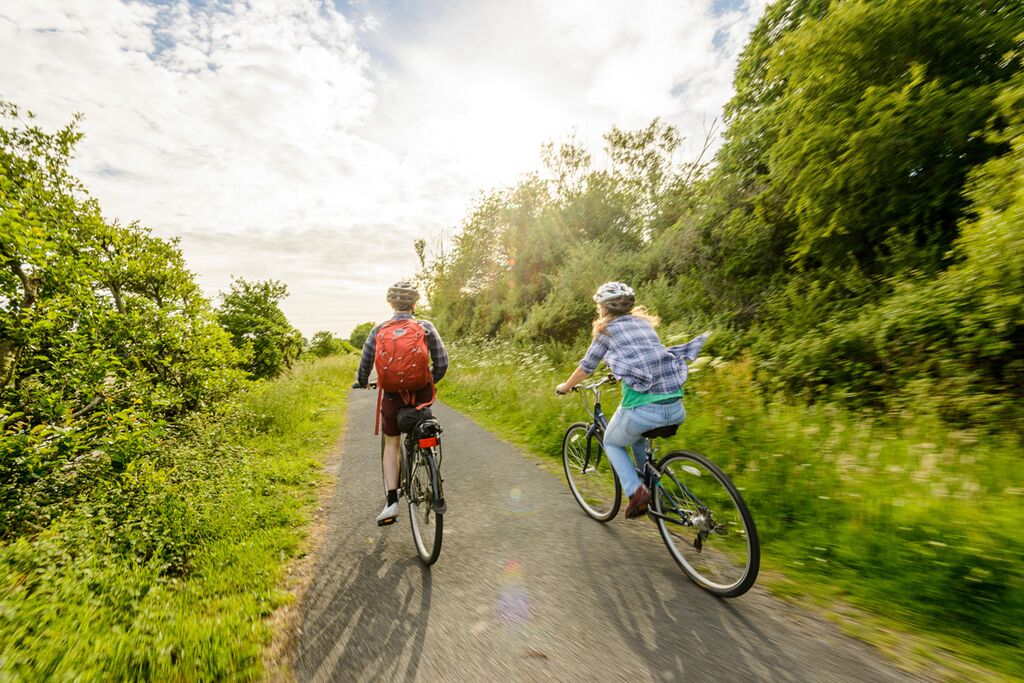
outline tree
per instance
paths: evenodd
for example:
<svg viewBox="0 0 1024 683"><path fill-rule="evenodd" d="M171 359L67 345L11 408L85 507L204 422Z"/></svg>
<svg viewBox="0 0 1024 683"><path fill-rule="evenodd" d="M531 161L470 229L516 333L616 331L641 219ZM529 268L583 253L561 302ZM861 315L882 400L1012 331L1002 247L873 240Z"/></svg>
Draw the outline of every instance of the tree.
<svg viewBox="0 0 1024 683"><path fill-rule="evenodd" d="M869 274L890 275L903 268L936 269L957 236L957 225L967 205L962 188L971 169L1005 150L981 135L993 113L995 97L1007 79L1021 67L1021 57L1003 58L1014 49L1016 34L1024 29L1024 9L999 0L966 3L930 0L904 0L891 3L853 2L838 4L818 20L807 21L780 39L771 51L766 72L783 89L762 117L776 138L768 150L769 184L782 192L786 212L796 220L792 257L803 266L859 267Z"/></svg>
<svg viewBox="0 0 1024 683"><path fill-rule="evenodd" d="M348 342L356 349L361 349L367 337L375 324L374 322L365 322L356 326L351 333Z"/></svg>
<svg viewBox="0 0 1024 683"><path fill-rule="evenodd" d="M350 353L356 351L346 340L336 337L329 331L323 330L314 334L308 348L308 352L314 356L320 358L335 355Z"/></svg>
<svg viewBox="0 0 1024 683"><path fill-rule="evenodd" d="M240 277L232 281L229 292L221 294L221 303L218 313L218 319L221 325L231 336L234 345L246 354L245 368L253 378L273 378L292 365L302 351L302 334L291 326L279 305L287 295L287 287L282 283L272 280L250 282Z"/></svg>
<svg viewBox="0 0 1024 683"><path fill-rule="evenodd" d="M158 239L136 223L125 226L105 221L97 204L67 169L79 138L77 119L53 134L35 126L32 114L0 101L0 530L2 540L29 528L41 529L63 512L65 504L116 477L135 459L152 455L166 425L222 400L242 385L241 373L233 368L240 359L184 264L176 243Z"/></svg>

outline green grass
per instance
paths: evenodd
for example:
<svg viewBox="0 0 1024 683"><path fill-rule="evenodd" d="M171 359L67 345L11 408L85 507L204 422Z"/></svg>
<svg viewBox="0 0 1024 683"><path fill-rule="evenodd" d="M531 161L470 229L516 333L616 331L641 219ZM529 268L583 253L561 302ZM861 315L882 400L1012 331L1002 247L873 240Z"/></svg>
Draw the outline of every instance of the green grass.
<svg viewBox="0 0 1024 683"><path fill-rule="evenodd" d="M815 597L826 603L846 602L875 615L874 621L920 636L937 649L948 650L1010 676L1024 676L1024 543L1019 532L1024 518L1024 474L1020 436L957 431L928 417L891 416L882 421L825 406L793 405L780 400L766 401L755 386L749 363L738 362L696 372L686 387L687 420L679 434L659 448L683 447L709 455L736 482L752 510L762 542L766 584L774 573L786 577L778 591ZM452 370L441 386L441 400L467 412L493 430L543 456L558 459L565 427L587 417L576 396L557 397L552 389L570 373L571 366L556 368L542 353L522 351L507 343L452 345ZM619 401L617 390L604 394L604 409L609 416Z"/></svg>
<svg viewBox="0 0 1024 683"><path fill-rule="evenodd" d="M325 454L343 426L345 403L356 359L349 355L301 365L284 378L257 386L213 419L188 426L149 460L135 462L116 485L83 501L79 508L33 538L22 538L0 549L0 680L198 680L258 678L262 671L261 655L272 634L265 618L292 597L280 588L286 563L301 550Z"/></svg>

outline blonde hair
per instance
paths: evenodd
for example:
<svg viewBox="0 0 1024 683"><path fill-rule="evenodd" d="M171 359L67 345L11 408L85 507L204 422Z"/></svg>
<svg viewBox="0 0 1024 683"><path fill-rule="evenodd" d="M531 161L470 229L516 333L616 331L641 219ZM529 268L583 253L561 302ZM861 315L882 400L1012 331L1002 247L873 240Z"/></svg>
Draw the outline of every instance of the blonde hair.
<svg viewBox="0 0 1024 683"><path fill-rule="evenodd" d="M621 315L631 315L644 320L649 323L653 327L657 327L661 321L658 316L650 314L644 306L634 306L628 314L611 314L605 306L599 304L599 317L593 321L592 328L592 335L595 340L600 335L605 333L610 322Z"/></svg>

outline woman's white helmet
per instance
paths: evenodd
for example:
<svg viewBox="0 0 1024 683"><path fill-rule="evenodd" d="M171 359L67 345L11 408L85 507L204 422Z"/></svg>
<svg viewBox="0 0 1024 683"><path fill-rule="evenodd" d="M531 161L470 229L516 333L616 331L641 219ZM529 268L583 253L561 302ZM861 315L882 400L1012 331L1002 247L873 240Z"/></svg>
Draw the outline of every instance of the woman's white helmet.
<svg viewBox="0 0 1024 683"><path fill-rule="evenodd" d="M627 313L632 310L635 302L634 290L629 286L620 282L608 282L601 285L592 298L598 304L606 308L610 313L619 315Z"/></svg>

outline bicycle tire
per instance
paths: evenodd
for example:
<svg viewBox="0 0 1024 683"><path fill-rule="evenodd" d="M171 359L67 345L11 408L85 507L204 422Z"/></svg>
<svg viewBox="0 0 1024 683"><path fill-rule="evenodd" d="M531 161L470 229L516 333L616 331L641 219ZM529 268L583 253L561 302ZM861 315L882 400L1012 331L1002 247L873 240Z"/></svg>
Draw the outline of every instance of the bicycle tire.
<svg viewBox="0 0 1024 683"><path fill-rule="evenodd" d="M654 518L667 548L678 565L697 585L720 597L737 597L747 592L755 583L760 566L760 546L753 518L739 491L724 472L707 457L688 451L674 451L664 456L657 464L659 475L653 495ZM691 511L699 523L688 526L671 520L679 518Z"/></svg>
<svg viewBox="0 0 1024 683"><path fill-rule="evenodd" d="M406 496L413 539L420 560L428 567L436 562L440 554L443 536L444 504L439 494L440 474L433 455L431 451L415 448L413 458L420 458L420 463L410 462L409 484Z"/></svg>
<svg viewBox="0 0 1024 683"><path fill-rule="evenodd" d="M588 440L587 435L591 424L577 421L568 428L563 438L562 451L563 469L570 489L577 502L587 515L599 522L606 523L615 517L620 507L622 494L621 485L603 448L603 444L599 435L595 434ZM595 443L597 450L591 450Z"/></svg>

